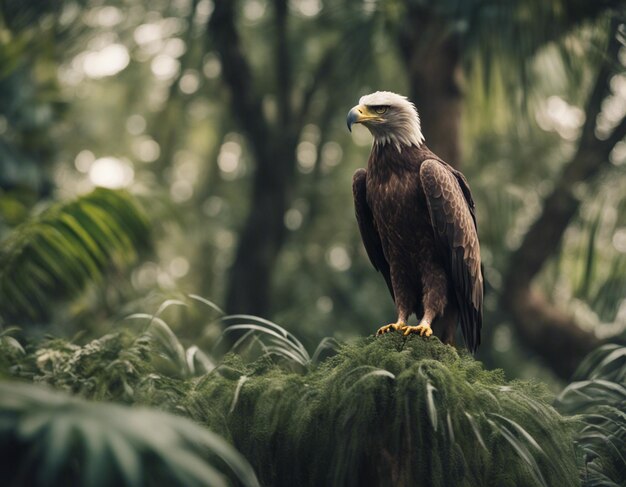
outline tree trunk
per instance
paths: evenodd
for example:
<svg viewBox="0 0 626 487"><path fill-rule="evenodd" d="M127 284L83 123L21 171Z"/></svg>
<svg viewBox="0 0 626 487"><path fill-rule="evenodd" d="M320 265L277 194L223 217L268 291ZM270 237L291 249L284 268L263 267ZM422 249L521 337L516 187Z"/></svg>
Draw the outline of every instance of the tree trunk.
<svg viewBox="0 0 626 487"><path fill-rule="evenodd" d="M235 260L231 268L229 286L227 294L226 306L227 312L247 313L263 316L269 315L271 299L271 277L280 251L284 243L286 232L283 219L290 200L289 190L293 177L293 160L295 149L292 143L285 142L284 150L275 152L275 158L257 159L257 170L254 179L249 213L240 236Z"/></svg>
<svg viewBox="0 0 626 487"><path fill-rule="evenodd" d="M458 168L462 160L460 136L463 95L462 91L463 75L461 60L461 55L458 36L450 31L444 24L427 12L414 8L409 11L408 18L399 37L400 50L408 71L410 87L410 98L415 104L419 112L426 143L430 149L451 165Z"/></svg>

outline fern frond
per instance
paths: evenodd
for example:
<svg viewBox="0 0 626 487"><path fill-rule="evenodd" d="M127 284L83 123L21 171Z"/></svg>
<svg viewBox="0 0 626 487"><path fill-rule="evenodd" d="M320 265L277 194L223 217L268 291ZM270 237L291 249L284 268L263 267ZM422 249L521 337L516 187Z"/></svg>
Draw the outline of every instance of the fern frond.
<svg viewBox="0 0 626 487"><path fill-rule="evenodd" d="M254 471L243 457L220 437L184 418L145 408L131 408L112 404L87 402L39 386L6 382L0 384L0 450L4 453L0 472L7 485L124 485L129 486L154 485L185 485L223 487L239 484L250 487L259 487Z"/></svg>
<svg viewBox="0 0 626 487"><path fill-rule="evenodd" d="M71 201L55 204L29 221L17 227L0 246L0 316L8 321L26 321L43 320L50 316L51 306L55 299L72 297L81 292L87 283L101 280L105 271L112 267L122 268L131 264L136 260L138 251L149 243L149 223L142 210L127 192L98 188L91 193Z"/></svg>

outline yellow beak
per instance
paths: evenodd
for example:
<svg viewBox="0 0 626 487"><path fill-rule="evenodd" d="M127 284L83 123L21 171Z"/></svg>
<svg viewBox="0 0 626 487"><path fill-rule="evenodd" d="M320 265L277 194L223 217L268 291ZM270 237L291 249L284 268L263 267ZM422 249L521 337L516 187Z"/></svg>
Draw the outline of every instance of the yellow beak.
<svg viewBox="0 0 626 487"><path fill-rule="evenodd" d="M380 119L378 115L370 111L368 107L364 105L357 105L350 110L347 117L347 125L349 130L351 131L351 128L354 123L361 123L369 120Z"/></svg>

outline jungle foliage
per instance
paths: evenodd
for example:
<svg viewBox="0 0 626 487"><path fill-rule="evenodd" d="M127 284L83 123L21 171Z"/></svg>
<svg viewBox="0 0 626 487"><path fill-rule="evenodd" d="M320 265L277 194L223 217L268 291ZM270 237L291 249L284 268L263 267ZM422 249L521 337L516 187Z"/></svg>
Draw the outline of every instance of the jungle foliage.
<svg viewBox="0 0 626 487"><path fill-rule="evenodd" d="M626 347L608 344L599 348L588 356L581 364L575 375L571 384L564 389L557 399L557 407L566 414L580 413L584 427L577 432L576 440L583 454L584 467L583 474L584 485L617 487L626 483Z"/></svg>
<svg viewBox="0 0 626 487"><path fill-rule="evenodd" d="M1 341L3 377L47 385L86 399L154 407L193 420L231 442L251 464L262 485L383 485L391 479L393 485L523 485L576 486L580 474L586 485L599 485L597 478L611 478L617 486L626 469L620 453L625 445L618 404L604 399L623 401L625 349L617 347L599 351L584 363L575 382L558 400L565 417L550 405L551 395L540 383L505 380L502 371L487 371L469 355L433 340L390 335L340 344L325 344L311 357L293 335L272 323L250 317L224 317L243 333L236 346L239 352L202 359L203 367L189 367L197 360L195 347L184 347L161 318L145 315L142 331L118 330L82 345L54 338L22 346L6 332ZM168 455L195 455L199 452L158 447L156 428L171 428L170 434L182 444L198 442L188 437L190 424L166 414L78 400L30 386L5 381L0 416L6 426L0 438L3 452L19 438L20 453L12 465L12 476L28 470L24 463L38 457L56 475L95 475L89 468L106 468L126 485L139 485L136 479L148 479L150 485L163 485L144 460L154 454L173 469L174 485L206 485L181 482L192 463L169 461ZM198 425L193 431L209 444L213 459L206 468L227 463L231 468L229 478L255 485L243 462ZM598 412L571 398L592 384L605 389L607 395L593 399ZM67 471L73 447L83 441L87 460L77 470ZM132 457L131 465L120 463L126 454ZM321 352L331 356L320 360Z"/></svg>
<svg viewBox="0 0 626 487"><path fill-rule="evenodd" d="M0 0L0 483L11 485L307 485L626 486L626 178L625 0L514 0L509 2L441 0L62 0ZM420 111L429 147L464 169L476 199L487 294L481 362L436 340L391 336L362 338L393 315L393 303L367 259L354 222L350 177L367 159L372 139L366 131L346 132L345 113L362 95L378 88L409 94ZM521 289L540 292L546 323L528 310L535 301L521 292L515 310L502 305L509 277L527 272L533 256L536 264ZM225 314L213 303L191 292L218 300L231 312L255 312L290 326L288 331L261 317ZM569 386L566 382L585 354L606 338L622 344L600 346L581 363ZM540 381L516 381L505 377L538 377L560 393L555 401Z"/></svg>
<svg viewBox="0 0 626 487"><path fill-rule="evenodd" d="M138 250L145 248L150 240L149 225L146 215L134 198L124 191L99 188L90 193L66 202L58 202L15 228L0 249L0 294L3 300L0 310L0 317L11 322L20 322L50 319L51 303L62 298L75 297L90 283L101 281L105 272L114 268L122 268L136 261Z"/></svg>
<svg viewBox="0 0 626 487"><path fill-rule="evenodd" d="M44 388L30 385L0 382L0 437L3 459L0 469L4 485L72 485L107 486L172 485L225 487L238 481L243 486L255 487L259 485L255 475L248 463L231 446L218 436L181 417L143 408L130 408L112 404L88 402Z"/></svg>

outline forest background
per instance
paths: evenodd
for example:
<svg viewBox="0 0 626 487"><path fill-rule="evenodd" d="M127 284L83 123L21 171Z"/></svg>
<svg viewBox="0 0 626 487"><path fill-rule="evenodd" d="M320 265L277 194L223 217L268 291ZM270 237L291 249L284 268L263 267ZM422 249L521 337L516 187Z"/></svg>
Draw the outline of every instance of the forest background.
<svg viewBox="0 0 626 487"><path fill-rule="evenodd" d="M617 0L152 0L0 0L0 379L0 477L10 485L388 485L522 485L623 485L626 480L626 346L626 53L625 2ZM384 282L368 261L354 218L351 175L366 163L373 139L363 126L348 133L344 117L361 96L377 89L406 94L418 107L428 147L466 174L475 198L486 289L483 342L475 358L430 339L370 336L396 316Z"/></svg>
<svg viewBox="0 0 626 487"><path fill-rule="evenodd" d="M4 242L0 311L5 326L16 325L32 336L51 333L84 341L110 331L132 312L154 313L167 298L188 301L190 293L210 300L231 313L249 313L271 319L297 335L310 350L325 336L340 340L370 334L394 317L391 299L364 252L353 215L351 175L366 163L372 138L363 127L347 132L344 117L361 95L383 88L408 95L420 112L427 145L466 174L475 196L486 283L483 344L476 357L490 367L502 367L509 378L540 377L557 392L586 354L605 341L624 341L626 325L626 142L626 91L623 1L355 1L288 0L65 1L0 1L0 237ZM59 254L40 252L59 280L48 282L14 255L20 244L39 251L23 225L89 192L96 186L127 190L141 215L121 223L126 210L100 213L96 220L118 227L121 244L95 242L108 250L96 267L80 261L80 244L58 247ZM224 325L196 308L171 306L163 314L180 339L210 349Z"/></svg>

